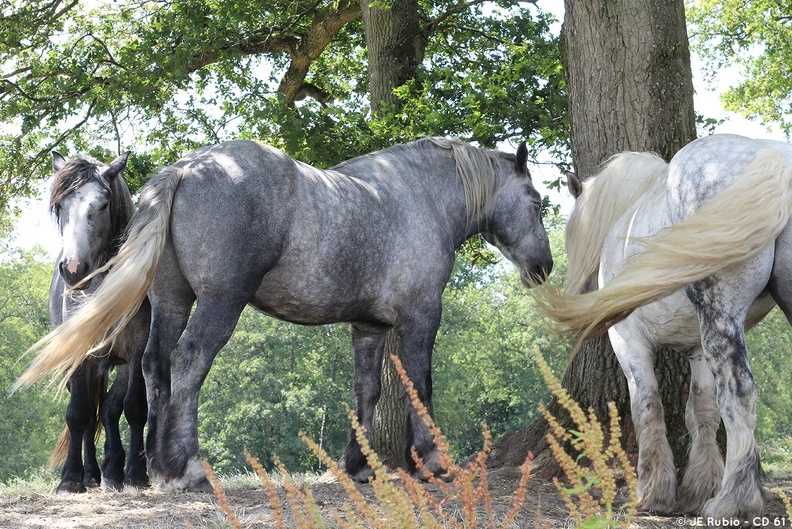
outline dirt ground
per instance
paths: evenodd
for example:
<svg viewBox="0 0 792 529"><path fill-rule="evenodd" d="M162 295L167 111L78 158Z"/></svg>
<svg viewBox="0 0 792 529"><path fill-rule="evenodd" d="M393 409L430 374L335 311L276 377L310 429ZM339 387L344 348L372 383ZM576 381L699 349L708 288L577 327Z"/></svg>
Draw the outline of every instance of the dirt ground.
<svg viewBox="0 0 792 529"><path fill-rule="evenodd" d="M212 494L160 492L152 490L141 492L103 492L98 490L68 497L59 497L53 494L30 494L19 496L0 496L0 528L58 529L85 528L161 529L168 528L228 528L216 497ZM564 528L573 526L564 504L552 483L538 478L531 478L525 504L518 518L518 527L541 527ZM261 488L241 488L226 491L229 502L246 528L264 528L275 527L268 499ZM497 519L502 519L511 507L514 492L519 482L519 468L505 468L491 472L489 479L493 508ZM314 498L329 527L336 527L331 513L341 511L348 497L338 483L318 484L312 486ZM632 526L636 528L663 528L704 526L700 521L690 517L665 517L642 513ZM777 494L768 493L764 517L756 521L758 527L790 527L791 523ZM792 478L771 479L767 484L768 489L778 487L792 498ZM359 488L369 497L373 497L371 485L363 485ZM437 486L426 484L429 490L438 495ZM483 511L479 521L483 527L487 526ZM455 505L448 505L448 510L454 511Z"/></svg>

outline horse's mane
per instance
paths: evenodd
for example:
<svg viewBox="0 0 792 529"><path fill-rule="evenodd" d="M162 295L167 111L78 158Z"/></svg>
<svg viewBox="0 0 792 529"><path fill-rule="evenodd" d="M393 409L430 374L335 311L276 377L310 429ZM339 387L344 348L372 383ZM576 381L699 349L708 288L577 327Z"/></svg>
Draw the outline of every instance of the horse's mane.
<svg viewBox="0 0 792 529"><path fill-rule="evenodd" d="M331 168L343 172L344 166L361 159L386 155L394 155L399 157L417 152L440 149L449 150L455 160L457 172L463 185L468 222L473 222L491 206L492 200L501 184L501 175L500 166L501 160L509 160L513 164L515 159L515 155L492 150L481 149L470 145L456 138L432 137L425 137L412 142L396 145L342 162Z"/></svg>
<svg viewBox="0 0 792 529"><path fill-rule="evenodd" d="M566 246L568 258L568 268L566 294L579 294L589 279L598 272L600 256L606 236L616 222L640 197L665 181L668 165L661 157L652 153L625 152L613 156L607 160L599 173L584 182L583 189L568 220L566 231Z"/></svg>
<svg viewBox="0 0 792 529"><path fill-rule="evenodd" d="M122 236L131 217L134 212L134 206L131 195L123 178L119 175L109 183L98 174L101 162L91 157L85 156L69 161L63 169L57 172L51 187L50 200L50 210L57 220L60 214L59 205L66 197L87 183L94 181L98 183L109 192L110 196L109 208L111 221L111 236L115 239L110 247L108 258L115 254L120 245Z"/></svg>
<svg viewBox="0 0 792 529"><path fill-rule="evenodd" d="M501 185L500 160L504 156L496 151L488 151L474 147L455 138L426 138L413 143L418 149L430 143L445 149L451 149L456 165L457 172L462 182L465 198L468 221L472 222L488 209L494 196Z"/></svg>

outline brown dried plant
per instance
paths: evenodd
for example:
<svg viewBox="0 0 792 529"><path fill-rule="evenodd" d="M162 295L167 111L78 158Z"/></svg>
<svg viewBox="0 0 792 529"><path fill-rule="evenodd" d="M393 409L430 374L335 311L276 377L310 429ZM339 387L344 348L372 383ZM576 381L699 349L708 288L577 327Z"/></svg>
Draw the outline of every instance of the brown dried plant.
<svg viewBox="0 0 792 529"><path fill-rule="evenodd" d="M621 433L618 412L612 402L608 404L609 421L607 437L592 408L586 414L556 378L539 351L535 349L534 354L546 384L557 401L570 415L576 430L565 429L553 415L542 405L540 409L549 425L549 431L546 437L548 444L568 483L564 485L555 477L554 482L570 512L570 516L576 527L597 528L628 527L636 515L637 474L621 444ZM625 479L628 487L628 499L617 511L613 510L616 499L618 477ZM578 455L575 459L563 448L568 443Z"/></svg>
<svg viewBox="0 0 792 529"><path fill-rule="evenodd" d="M211 467L205 459L203 464L207 472L207 477L213 488L214 493L218 500L218 504L221 510L226 514L226 518L230 526L234 529L244 529L244 526L237 516L227 499L220 481Z"/></svg>
<svg viewBox="0 0 792 529"><path fill-rule="evenodd" d="M792 519L792 502L785 492L780 488L777 487L770 489L770 492L777 494L783 502L788 519Z"/></svg>
<svg viewBox="0 0 792 529"><path fill-rule="evenodd" d="M454 464L446 439L420 400L399 359L392 355L392 360L404 384L411 403L430 431L439 453L439 460L448 473L440 477L431 474L424 466L419 456L413 451L417 469L416 477L401 469L392 472L385 466L371 447L364 428L360 425L354 412L349 411L349 418L358 441L374 473L371 485L375 501L368 499L335 460L302 432L300 436L314 454L335 476L347 495L347 500L330 515L340 529L371 528L375 529L410 528L444 529L465 528L497 529L514 526L525 500L530 472L530 459L521 468L521 478L510 510L505 518L498 520L494 513L487 478L486 460L491 448L491 435L484 425L484 446L472 461L462 466ZM283 478L283 488L290 507L288 514L277 487L258 460L246 452L247 460L260 478L271 506L276 529L291 527L306 529L325 527L309 485L303 491L296 487L285 469L276 458L276 465ZM220 508L226 515L233 528L243 527L227 501L217 478L211 473ZM423 482L434 483L440 494L429 492ZM482 510L485 520L479 520L479 514Z"/></svg>

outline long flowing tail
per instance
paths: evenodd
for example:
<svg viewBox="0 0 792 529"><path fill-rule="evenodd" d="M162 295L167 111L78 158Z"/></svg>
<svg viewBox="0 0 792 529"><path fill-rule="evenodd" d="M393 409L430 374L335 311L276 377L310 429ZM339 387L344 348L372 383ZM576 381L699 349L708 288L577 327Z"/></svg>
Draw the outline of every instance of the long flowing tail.
<svg viewBox="0 0 792 529"><path fill-rule="evenodd" d="M658 237L645 240L645 248L628 260L622 271L601 289L583 294L563 295L546 285L537 294L537 302L541 309L560 324L560 330L581 333L579 342L607 331L610 326L626 318L637 308L667 296L684 287L734 264L746 261L756 256L774 240L788 223L792 214L792 164L785 154L773 149L762 149L740 179L707 202L693 215L660 233Z"/></svg>
<svg viewBox="0 0 792 529"><path fill-rule="evenodd" d="M182 176L182 171L178 169L169 169L153 177L142 190L139 208L130 222L126 240L115 257L92 275L96 275L109 271L100 286L86 302L62 324L32 346L25 354L39 352L30 366L18 379L11 391L27 386L51 374L55 378L62 375L61 389L86 356L110 344L137 313L151 283L168 235L173 198Z"/></svg>

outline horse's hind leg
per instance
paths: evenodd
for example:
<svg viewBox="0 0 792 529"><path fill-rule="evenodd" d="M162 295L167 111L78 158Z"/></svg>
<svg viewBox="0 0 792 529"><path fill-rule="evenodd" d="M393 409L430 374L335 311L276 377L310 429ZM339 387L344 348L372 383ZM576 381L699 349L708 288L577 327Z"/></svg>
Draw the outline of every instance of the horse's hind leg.
<svg viewBox="0 0 792 529"><path fill-rule="evenodd" d="M216 355L229 339L246 304L247 297L239 295L199 295L197 307L170 356L170 394L164 423L166 428L158 433L161 437L157 462L165 479L165 488L212 492L212 488L206 477L206 472L199 455L198 436L198 414L199 392Z"/></svg>
<svg viewBox="0 0 792 529"><path fill-rule="evenodd" d="M755 407L757 392L749 366L744 335L744 321L748 308L761 293L769 279L772 260L765 255L727 274L707 278L688 287L687 294L695 307L699 318L704 356L715 378L719 411L727 431L727 450L725 468L721 489L716 496L705 504L702 515L719 519L745 515L750 519L761 514L764 502L760 480L761 470L759 455L754 436L756 421Z"/></svg>
<svg viewBox="0 0 792 529"><path fill-rule="evenodd" d="M129 370L126 364L116 366L116 377L110 389L104 397L101 407L101 415L105 430L105 455L102 465L102 488L106 490L119 490L123 489L124 465L126 456L121 439L119 427L119 422L123 409L123 401L129 377Z"/></svg>
<svg viewBox="0 0 792 529"><path fill-rule="evenodd" d="M164 455L168 429L168 414L171 390L170 356L187 323L196 296L180 271L172 246L167 245L158 267L158 271L148 295L151 305L151 318L150 329L142 360L142 371L145 381L145 392L148 413L147 417L148 427L145 446L148 474L152 482L167 480L167 462Z"/></svg>
<svg viewBox="0 0 792 529"><path fill-rule="evenodd" d="M701 512L705 503L717 493L720 487L724 469L723 457L716 441L716 435L721 419L717 403L715 380L707 364L703 359L701 349L697 348L690 356L691 378L685 416L686 424L690 437L689 459L678 494L678 504L681 512L696 514Z"/></svg>
<svg viewBox="0 0 792 529"><path fill-rule="evenodd" d="M375 408L381 394L381 377L382 357L387 331L387 327L352 324L352 342L354 354L354 381L355 409L359 423L365 430L370 446L372 446L372 427ZM373 472L366 459L356 438L356 433L352 431L344 455L344 466L354 481L363 482L373 477Z"/></svg>
<svg viewBox="0 0 792 529"><path fill-rule="evenodd" d="M638 464L638 509L642 511L653 511L659 513L669 513L674 511L676 506L676 471L670 446L668 442L662 403L654 370L654 350L636 333L632 332L628 321L616 325L609 330L609 337L618 360L627 379L630 396L631 412L639 449Z"/></svg>

